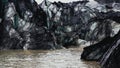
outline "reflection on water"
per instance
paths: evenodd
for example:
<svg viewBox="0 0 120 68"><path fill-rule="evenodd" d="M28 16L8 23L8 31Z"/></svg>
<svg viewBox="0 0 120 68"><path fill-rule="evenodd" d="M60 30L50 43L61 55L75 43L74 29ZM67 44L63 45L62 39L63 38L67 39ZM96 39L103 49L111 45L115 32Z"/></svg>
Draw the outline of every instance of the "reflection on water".
<svg viewBox="0 0 120 68"><path fill-rule="evenodd" d="M17 50L13 51L0 51L0 68L100 68L98 64L95 62L87 62L80 60L80 54L82 51L82 49L78 48L73 48L71 49L63 49L61 50L47 51L38 50L34 51L36 50L28 51Z"/></svg>

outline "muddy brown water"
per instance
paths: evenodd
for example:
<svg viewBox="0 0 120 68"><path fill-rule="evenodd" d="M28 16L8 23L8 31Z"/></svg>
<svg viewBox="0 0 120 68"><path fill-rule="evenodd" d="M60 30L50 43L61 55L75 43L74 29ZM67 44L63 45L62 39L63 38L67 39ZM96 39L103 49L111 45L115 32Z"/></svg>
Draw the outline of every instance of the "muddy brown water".
<svg viewBox="0 0 120 68"><path fill-rule="evenodd" d="M20 50L12 50L0 51L0 68L100 68L99 64L97 62L83 61L80 59L80 55L82 52L82 48L72 48L68 49L54 50L26 50L28 51Z"/></svg>

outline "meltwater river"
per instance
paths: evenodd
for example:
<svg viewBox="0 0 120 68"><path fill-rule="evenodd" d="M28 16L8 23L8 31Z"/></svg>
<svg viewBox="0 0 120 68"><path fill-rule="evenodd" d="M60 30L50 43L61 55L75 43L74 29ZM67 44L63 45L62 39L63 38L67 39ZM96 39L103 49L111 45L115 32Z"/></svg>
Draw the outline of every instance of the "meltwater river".
<svg viewBox="0 0 120 68"><path fill-rule="evenodd" d="M28 51L20 50L12 50L0 51L0 68L100 68L98 63L97 62L93 62L83 61L80 59L80 55L82 52L82 48L71 48L69 49L53 50L26 50Z"/></svg>

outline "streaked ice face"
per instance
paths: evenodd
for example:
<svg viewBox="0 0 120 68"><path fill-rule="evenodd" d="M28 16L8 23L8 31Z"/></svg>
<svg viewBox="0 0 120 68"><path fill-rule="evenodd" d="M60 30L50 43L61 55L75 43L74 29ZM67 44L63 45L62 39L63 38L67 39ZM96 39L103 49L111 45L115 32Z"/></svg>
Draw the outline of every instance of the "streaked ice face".
<svg viewBox="0 0 120 68"><path fill-rule="evenodd" d="M6 19L12 17L16 14L15 8L13 4L14 3L9 3L8 7L9 8L5 10L6 12L6 13L5 15Z"/></svg>
<svg viewBox="0 0 120 68"><path fill-rule="evenodd" d="M77 1L81 1L79 0L47 0L51 2L52 2L56 1L57 3L59 1L67 3L70 2ZM36 0L38 3L39 4L43 1L45 0Z"/></svg>
<svg viewBox="0 0 120 68"><path fill-rule="evenodd" d="M91 1L86 4L86 5L92 8L95 8L99 6L99 5L96 1L92 0L88 0Z"/></svg>
<svg viewBox="0 0 120 68"><path fill-rule="evenodd" d="M89 0L89 3L86 5L92 8L94 8L98 6L99 5L96 1L92 0ZM81 0L48 0L48 1L53 2L57 1L56 2L60 1L64 3L67 3L75 1L83 1ZM37 0L35 1L39 4L43 2L45 0Z"/></svg>

